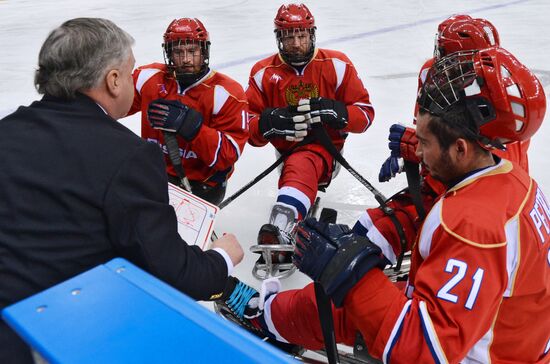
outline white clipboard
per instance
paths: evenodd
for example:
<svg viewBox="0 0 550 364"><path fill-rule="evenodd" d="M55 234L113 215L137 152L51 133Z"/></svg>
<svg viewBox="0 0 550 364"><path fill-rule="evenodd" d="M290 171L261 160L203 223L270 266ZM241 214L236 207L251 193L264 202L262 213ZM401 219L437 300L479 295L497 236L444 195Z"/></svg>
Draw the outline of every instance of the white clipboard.
<svg viewBox="0 0 550 364"><path fill-rule="evenodd" d="M210 237L214 228L215 218L219 208L215 205L210 203L175 185L168 183L169 204L175 209L178 225L178 232L188 245L198 245L203 251L208 248L210 241Z"/></svg>

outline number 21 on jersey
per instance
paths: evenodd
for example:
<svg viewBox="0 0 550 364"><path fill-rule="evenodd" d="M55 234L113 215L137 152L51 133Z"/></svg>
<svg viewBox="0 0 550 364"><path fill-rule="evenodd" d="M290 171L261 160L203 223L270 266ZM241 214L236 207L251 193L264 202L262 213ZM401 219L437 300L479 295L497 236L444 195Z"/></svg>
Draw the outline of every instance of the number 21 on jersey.
<svg viewBox="0 0 550 364"><path fill-rule="evenodd" d="M465 262L455 259L449 259L445 268L445 272L454 274L450 280L438 291L437 296L439 298L453 303L457 303L459 298L458 296L450 292L456 285L464 279L467 273L468 267ZM469 310L471 310L475 303L483 280L484 270L478 267L471 279L472 281L470 290L464 306Z"/></svg>

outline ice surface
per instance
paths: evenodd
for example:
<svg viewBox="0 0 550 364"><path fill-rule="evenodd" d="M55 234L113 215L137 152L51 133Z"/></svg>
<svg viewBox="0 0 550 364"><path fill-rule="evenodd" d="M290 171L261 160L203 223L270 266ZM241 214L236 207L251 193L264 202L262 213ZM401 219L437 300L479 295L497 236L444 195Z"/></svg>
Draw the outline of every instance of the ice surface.
<svg viewBox="0 0 550 364"><path fill-rule="evenodd" d="M316 18L318 46L344 51L354 63L371 96L376 112L374 124L365 134L349 136L344 155L356 169L384 194L389 195L405 186L404 175L384 185L377 182L378 168L388 155L386 138L389 126L395 122L410 123L416 94L416 76L421 65L432 54L434 35L439 22L455 12L489 19L499 30L502 45L513 53L540 77L548 96L550 92L550 23L548 17L550 2L545 0L493 1L398 1L376 0L321 1L305 1ZM39 48L49 32L64 21L74 17L108 17L134 36L136 43L134 49L137 65L162 61L161 36L172 18L196 17L202 20L211 34L211 64L213 68L229 75L245 86L253 63L276 50L273 32L273 18L282 1L198 1L88 0L54 1L0 0L0 114L21 104L28 104L39 97L33 87L33 72L36 67ZM271 205L275 201L277 176L274 172L220 212L216 227L217 233L234 232L246 249L254 242L259 228L268 218ZM351 224L364 206L377 204L371 194L343 169L322 198L322 202L341 210L341 220ZM258 148L247 146L228 187L228 196L253 178L275 160L272 147ZM531 173L550 197L549 142L550 123L546 122L532 141L529 153ZM249 272L257 256L247 252L244 262L236 270L235 274L252 285L259 285ZM284 288L301 287L309 280L298 273L282 282ZM139 133L139 114L121 121L133 130Z"/></svg>

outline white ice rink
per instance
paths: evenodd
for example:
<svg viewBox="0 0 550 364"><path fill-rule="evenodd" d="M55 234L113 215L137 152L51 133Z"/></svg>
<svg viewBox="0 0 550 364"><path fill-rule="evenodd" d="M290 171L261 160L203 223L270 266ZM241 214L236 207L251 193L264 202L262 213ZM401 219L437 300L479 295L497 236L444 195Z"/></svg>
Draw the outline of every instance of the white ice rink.
<svg viewBox="0 0 550 364"><path fill-rule="evenodd" d="M424 61L432 55L435 31L440 21L455 13L465 13L490 20L499 31L502 45L538 75L544 85L546 94L550 96L550 0L439 1L421 0L398 1L376 0L342 0L338 1L304 1L316 18L318 46L344 51L354 63L370 94L376 113L374 124L365 134L349 136L344 155L356 169L384 194L389 195L405 186L404 175L384 185L377 181L379 167L388 155L387 141L388 127L395 122L411 123L416 92L417 73ZM50 31L67 19L77 17L104 17L112 20L132 35L136 41L134 49L137 65L162 61L161 37L172 18L196 17L202 20L210 33L212 68L227 74L246 86L250 69L254 62L276 51L272 20L282 1L264 0L183 1L105 0L40 0L0 0L0 111L28 104L39 97L33 86L33 75L40 46ZM274 172L225 208L219 215L216 225L217 233L234 231L246 250L255 240L259 227L266 222L271 205L275 201L277 176ZM351 224L364 206L377 204L371 194L343 169L322 198L322 204L342 209L340 220ZM247 146L230 181L226 197L252 179L275 160L272 147L258 148ZM550 197L550 137L550 122L546 121L532 141L529 153L531 174L536 178L546 193ZM234 274L256 287L258 283L250 274L250 269L257 256L247 252L243 261ZM285 288L301 286L308 280L298 273L283 282ZM139 114L121 121L134 131L139 132Z"/></svg>

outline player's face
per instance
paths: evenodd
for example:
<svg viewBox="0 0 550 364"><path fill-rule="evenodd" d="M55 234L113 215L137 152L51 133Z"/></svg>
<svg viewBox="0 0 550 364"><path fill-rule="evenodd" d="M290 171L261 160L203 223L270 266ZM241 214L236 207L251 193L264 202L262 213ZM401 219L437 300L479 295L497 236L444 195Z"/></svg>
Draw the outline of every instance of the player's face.
<svg viewBox="0 0 550 364"><path fill-rule="evenodd" d="M444 183L451 182L456 176L455 172L456 168L452 157L448 149L443 149L439 143L435 135L427 128L431 117L428 113L422 115L418 115L417 122L416 134L418 141L416 152L417 157L421 160L423 165L428 171L432 177Z"/></svg>
<svg viewBox="0 0 550 364"><path fill-rule="evenodd" d="M305 56L310 50L311 44L311 35L309 30L303 29L289 29L282 34L281 39L284 51L290 55L301 57Z"/></svg>
<svg viewBox="0 0 550 364"><path fill-rule="evenodd" d="M202 67L203 59L203 55L201 49L200 44L196 43L182 43L173 46L171 55L172 61L179 72L186 73L198 73Z"/></svg>

